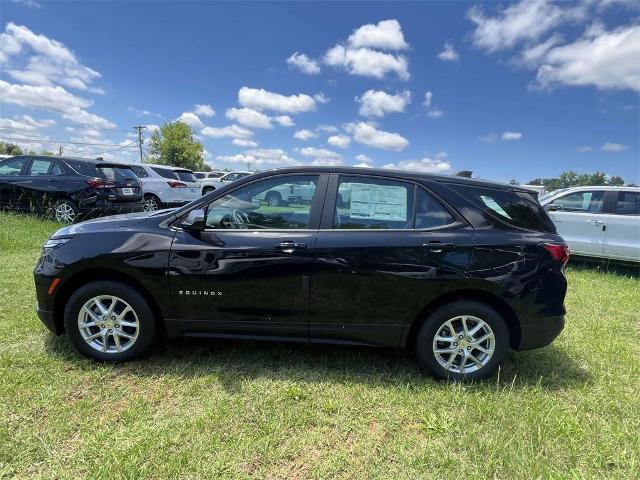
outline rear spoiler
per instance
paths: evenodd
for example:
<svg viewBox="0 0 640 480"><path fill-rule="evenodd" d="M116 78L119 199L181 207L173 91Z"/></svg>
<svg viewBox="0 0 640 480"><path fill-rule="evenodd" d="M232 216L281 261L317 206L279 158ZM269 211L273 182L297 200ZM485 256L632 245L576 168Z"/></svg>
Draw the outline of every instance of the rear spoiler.
<svg viewBox="0 0 640 480"><path fill-rule="evenodd" d="M126 164L122 164L113 162L102 162L95 164L96 168L100 168L105 167L110 168L108 167L115 168L113 167L118 168L131 169L131 166Z"/></svg>

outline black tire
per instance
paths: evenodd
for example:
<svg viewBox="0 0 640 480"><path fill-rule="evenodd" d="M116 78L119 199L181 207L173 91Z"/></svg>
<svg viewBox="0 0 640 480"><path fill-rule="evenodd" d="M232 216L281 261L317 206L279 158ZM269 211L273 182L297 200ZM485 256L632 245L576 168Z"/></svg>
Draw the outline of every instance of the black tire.
<svg viewBox="0 0 640 480"><path fill-rule="evenodd" d="M276 207L284 205L284 203L280 194L281 193L275 192L269 192L266 196L265 200L268 205L274 207Z"/></svg>
<svg viewBox="0 0 640 480"><path fill-rule="evenodd" d="M53 219L59 222L64 223L76 223L79 219L80 214L79 209L76 203L69 199L60 199L55 202L52 207L52 215Z"/></svg>
<svg viewBox="0 0 640 480"><path fill-rule="evenodd" d="M141 294L129 286L115 281L96 281L85 285L74 292L67 302L64 313L64 320L65 330L72 343L81 354L97 361L114 363L128 361L145 355L150 352L155 340L157 332L156 322L151 308ZM107 295L117 297L127 303L137 317L139 327L137 337L133 343L125 350L121 352L102 352L91 346L83 339L78 322L79 314L85 303L93 298L102 295ZM113 334L108 340L109 346L112 342L115 349L115 341Z"/></svg>
<svg viewBox="0 0 640 480"><path fill-rule="evenodd" d="M486 304L477 301L461 300L444 305L431 314L426 320L419 331L415 344L415 352L417 360L421 368L437 378L459 380L472 380L485 379L494 375L506 357L510 344L509 332L504 320L496 310ZM463 315L472 316L480 319L486 323L494 333L495 343L493 354L484 365L472 372L462 373L449 370L439 363L434 352L434 338L448 320L453 319ZM471 353L482 356L482 352L471 347ZM461 360L458 356L454 363L459 364ZM449 345L444 343L441 348L445 348ZM456 351L461 352L463 348Z"/></svg>
<svg viewBox="0 0 640 480"><path fill-rule="evenodd" d="M203 188L202 193L203 196L206 195L211 192L215 191L215 187L208 186Z"/></svg>
<svg viewBox="0 0 640 480"><path fill-rule="evenodd" d="M155 195L151 194L144 195L144 211L148 212L157 210L162 209L163 205L159 198Z"/></svg>

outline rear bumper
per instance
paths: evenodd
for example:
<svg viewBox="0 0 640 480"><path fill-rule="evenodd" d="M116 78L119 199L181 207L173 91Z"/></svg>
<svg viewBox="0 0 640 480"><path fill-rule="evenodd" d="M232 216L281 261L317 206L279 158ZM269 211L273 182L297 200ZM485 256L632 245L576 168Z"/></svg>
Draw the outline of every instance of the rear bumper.
<svg viewBox="0 0 640 480"><path fill-rule="evenodd" d="M534 323L529 323L521 326L521 332L519 344L514 347L514 349L520 351L534 349L544 347L552 343L559 335L563 329L565 324L565 318L563 314L559 316L541 317Z"/></svg>

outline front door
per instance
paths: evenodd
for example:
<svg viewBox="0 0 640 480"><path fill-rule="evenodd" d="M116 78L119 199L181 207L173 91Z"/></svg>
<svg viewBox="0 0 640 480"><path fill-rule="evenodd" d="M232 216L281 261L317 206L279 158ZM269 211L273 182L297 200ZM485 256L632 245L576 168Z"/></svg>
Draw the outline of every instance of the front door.
<svg viewBox="0 0 640 480"><path fill-rule="evenodd" d="M315 246L327 177L319 175L279 175L245 184L211 201L206 208L206 229L198 233L177 230L170 255L169 274L170 290L182 333L195 335L200 334L222 336L258 336L303 339L308 339L309 269ZM290 201L274 206L265 201L270 192L287 191L297 184L316 183L316 194L308 201Z"/></svg>
<svg viewBox="0 0 640 480"><path fill-rule="evenodd" d="M0 163L0 206L5 208L16 209L23 209L28 206L28 202L22 194L22 190L19 185L20 180L23 179L23 174L30 159L29 157L19 157L8 159Z"/></svg>
<svg viewBox="0 0 640 480"><path fill-rule="evenodd" d="M311 276L310 341L329 342L333 341L395 346L399 345L403 332L429 301L447 291L450 280L463 278L473 246L473 230L459 219L422 186L410 182L366 177L333 175L330 182L317 244L314 266Z"/></svg>
<svg viewBox="0 0 640 480"><path fill-rule="evenodd" d="M603 255L605 234L606 227L603 213L605 191L592 190L568 193L553 200L547 208L550 209L549 215L556 226L558 232L568 244L573 254L601 257Z"/></svg>

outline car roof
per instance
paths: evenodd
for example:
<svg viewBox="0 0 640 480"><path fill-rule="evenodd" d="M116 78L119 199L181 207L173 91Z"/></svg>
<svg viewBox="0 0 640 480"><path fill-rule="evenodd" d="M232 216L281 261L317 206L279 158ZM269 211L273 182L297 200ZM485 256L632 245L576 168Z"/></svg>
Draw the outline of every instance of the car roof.
<svg viewBox="0 0 640 480"><path fill-rule="evenodd" d="M254 174L260 177L275 173L325 173L348 174L385 177L410 180L423 180L457 184L509 190L530 193L537 193L525 187L475 178L464 177L452 175L433 174L429 173L402 170L362 167L337 166L327 167L300 166L298 167L290 167L266 171Z"/></svg>
<svg viewBox="0 0 640 480"><path fill-rule="evenodd" d="M151 167L162 168L171 170L176 171L185 171L189 172L194 173L193 171L187 168L179 167L168 165L159 164L145 163L127 163L127 165L134 166L146 166Z"/></svg>
<svg viewBox="0 0 640 480"><path fill-rule="evenodd" d="M69 161L77 161L95 165L96 166L105 166L126 167L130 166L128 162L110 161L105 160L101 158L87 158L83 157L63 156L48 155L32 154L25 154L23 155L18 155L10 158L26 158L30 157L47 158L58 160Z"/></svg>
<svg viewBox="0 0 640 480"><path fill-rule="evenodd" d="M640 192L640 187L622 186L586 186L568 187L552 191L548 194L551 196L557 193L568 193L576 191L594 190L613 191L625 191Z"/></svg>

